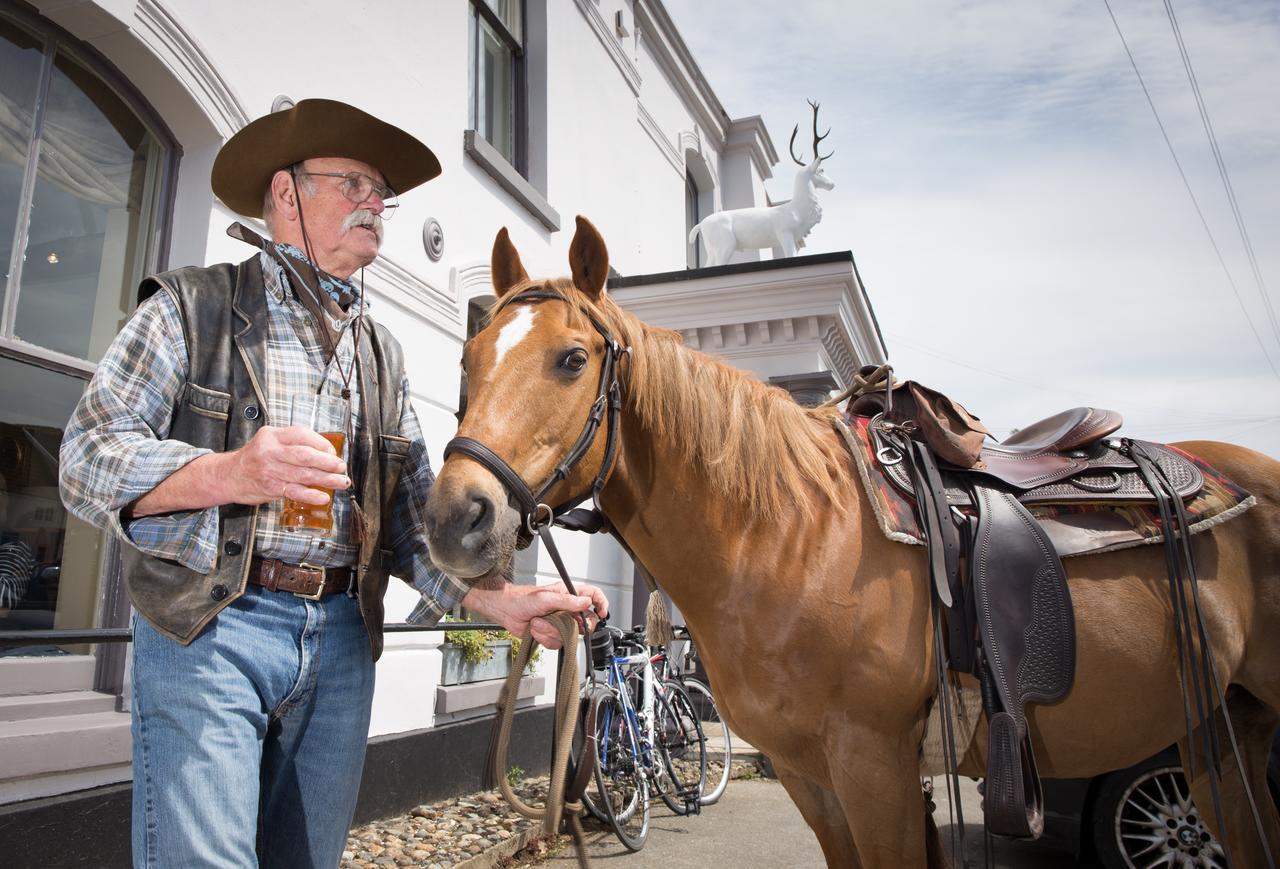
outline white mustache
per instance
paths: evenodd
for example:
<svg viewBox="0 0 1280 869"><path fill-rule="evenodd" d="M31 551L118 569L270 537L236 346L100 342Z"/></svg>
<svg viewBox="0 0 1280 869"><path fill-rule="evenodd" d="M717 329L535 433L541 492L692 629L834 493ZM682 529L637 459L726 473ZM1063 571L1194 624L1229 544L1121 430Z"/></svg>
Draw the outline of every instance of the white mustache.
<svg viewBox="0 0 1280 869"><path fill-rule="evenodd" d="M383 221L381 217L368 209L359 209L348 215L342 222L341 231L344 235L352 229L361 226L370 226L375 233L377 241L380 247L383 239Z"/></svg>

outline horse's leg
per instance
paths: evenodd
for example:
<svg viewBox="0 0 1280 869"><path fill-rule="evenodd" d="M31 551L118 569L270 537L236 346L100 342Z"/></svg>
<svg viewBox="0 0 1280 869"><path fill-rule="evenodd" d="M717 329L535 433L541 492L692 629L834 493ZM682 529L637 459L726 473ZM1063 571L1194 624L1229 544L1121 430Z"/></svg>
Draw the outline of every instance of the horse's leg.
<svg viewBox="0 0 1280 869"><path fill-rule="evenodd" d="M774 767L779 779L806 821L817 837L829 867L861 867L843 809L833 792L789 771L775 762Z"/></svg>
<svg viewBox="0 0 1280 869"><path fill-rule="evenodd" d="M1261 819L1273 860L1280 861L1280 821L1270 794L1267 779L1268 757L1280 718L1275 711L1246 691L1232 690L1227 699L1245 773ZM1220 737L1223 775L1220 786L1227 838L1235 865L1266 867L1267 863L1237 765L1225 729L1220 711L1217 718ZM1209 775L1203 759L1203 735L1198 730L1194 733L1196 778L1191 782L1192 798L1197 809L1217 837L1223 838L1216 819ZM1178 742L1184 769L1188 768L1186 739Z"/></svg>
<svg viewBox="0 0 1280 869"><path fill-rule="evenodd" d="M842 806L862 864L869 869L922 869L927 866L925 807L919 776L918 733L906 727L904 732L886 734L855 726L829 759L835 793Z"/></svg>

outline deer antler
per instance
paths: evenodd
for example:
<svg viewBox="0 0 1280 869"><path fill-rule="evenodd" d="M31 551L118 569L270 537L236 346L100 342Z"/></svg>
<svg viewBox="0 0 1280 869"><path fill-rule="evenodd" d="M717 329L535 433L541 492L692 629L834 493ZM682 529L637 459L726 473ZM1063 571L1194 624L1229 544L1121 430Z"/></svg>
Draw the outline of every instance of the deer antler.
<svg viewBox="0 0 1280 869"><path fill-rule="evenodd" d="M794 144L798 131L798 123L793 129L792 135L790 139L789 148L792 158L797 165L805 166L805 163L794 154Z"/></svg>
<svg viewBox="0 0 1280 869"><path fill-rule="evenodd" d="M829 135L831 131L829 127L827 132L821 135L818 134L817 120L819 108L819 104L811 100L807 100L813 111L813 147L814 155L817 160L825 160L833 156L834 151L825 156L818 153L818 144Z"/></svg>
<svg viewBox="0 0 1280 869"><path fill-rule="evenodd" d="M831 133L830 127L826 133L819 136L817 126L817 117L820 104L808 99L807 103L813 108L813 150L816 160L825 160L833 156L834 152L824 155L818 154L818 144ZM801 166L807 165L794 153L794 144L798 131L798 123L794 128L789 144L789 150L794 161Z"/></svg>

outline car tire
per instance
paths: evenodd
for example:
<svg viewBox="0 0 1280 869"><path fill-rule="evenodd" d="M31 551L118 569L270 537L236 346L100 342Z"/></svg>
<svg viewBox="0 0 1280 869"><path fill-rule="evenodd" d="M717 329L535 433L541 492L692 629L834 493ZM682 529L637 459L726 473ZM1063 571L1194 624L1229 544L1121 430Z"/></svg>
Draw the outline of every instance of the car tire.
<svg viewBox="0 0 1280 869"><path fill-rule="evenodd" d="M1180 865L1226 869L1226 859L1190 798L1189 789L1176 753L1163 752L1132 767L1105 775L1099 779L1089 821L1095 854L1103 869L1131 869L1152 865Z"/></svg>

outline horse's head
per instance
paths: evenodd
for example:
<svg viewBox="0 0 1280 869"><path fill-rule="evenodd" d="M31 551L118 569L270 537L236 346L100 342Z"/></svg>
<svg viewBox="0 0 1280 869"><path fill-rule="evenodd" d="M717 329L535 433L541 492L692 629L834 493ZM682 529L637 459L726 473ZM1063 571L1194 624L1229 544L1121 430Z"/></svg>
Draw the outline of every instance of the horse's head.
<svg viewBox="0 0 1280 869"><path fill-rule="evenodd" d="M530 280L504 227L497 235L492 254L492 277L498 300L487 326L465 345L463 360L468 382L467 410L427 502L426 527L433 561L449 574L489 586L502 582L522 529L547 520L549 508L591 492L594 481L604 477L615 452L605 457L610 385L615 387L621 348L611 342L599 316L608 270L608 255L603 239L592 224L580 216L569 254L572 279Z"/></svg>

